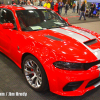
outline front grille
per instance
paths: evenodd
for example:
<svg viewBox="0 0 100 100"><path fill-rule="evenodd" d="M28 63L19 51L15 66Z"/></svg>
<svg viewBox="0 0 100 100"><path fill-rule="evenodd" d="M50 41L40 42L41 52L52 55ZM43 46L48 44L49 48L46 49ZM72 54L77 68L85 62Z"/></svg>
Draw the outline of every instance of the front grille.
<svg viewBox="0 0 100 100"><path fill-rule="evenodd" d="M100 81L100 77L99 77L95 79L90 81L87 85L86 88L90 87L90 86L94 85Z"/></svg>
<svg viewBox="0 0 100 100"><path fill-rule="evenodd" d="M100 60L98 60L98 61L90 63L84 63L84 70L88 70L90 68L95 65L100 64Z"/></svg>

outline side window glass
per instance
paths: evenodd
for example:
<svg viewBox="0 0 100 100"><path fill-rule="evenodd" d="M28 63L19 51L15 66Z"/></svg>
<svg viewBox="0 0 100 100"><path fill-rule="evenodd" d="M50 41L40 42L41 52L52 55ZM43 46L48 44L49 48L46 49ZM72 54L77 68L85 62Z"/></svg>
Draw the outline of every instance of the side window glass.
<svg viewBox="0 0 100 100"><path fill-rule="evenodd" d="M2 11L1 22L4 23L13 23L14 25L14 19L12 14L11 11L3 9Z"/></svg>
<svg viewBox="0 0 100 100"><path fill-rule="evenodd" d="M0 22L1 24L1 19L2 9L0 9Z"/></svg>
<svg viewBox="0 0 100 100"><path fill-rule="evenodd" d="M16 25L14 18L14 17L11 11L5 9L2 9L1 13L2 11L1 16L1 23L12 23L15 27L14 29L16 29Z"/></svg>

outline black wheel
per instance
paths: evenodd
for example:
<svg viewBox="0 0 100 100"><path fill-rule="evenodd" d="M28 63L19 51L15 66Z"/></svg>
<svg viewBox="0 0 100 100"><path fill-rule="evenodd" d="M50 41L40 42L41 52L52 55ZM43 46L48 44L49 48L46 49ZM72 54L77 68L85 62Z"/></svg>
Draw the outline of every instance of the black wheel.
<svg viewBox="0 0 100 100"><path fill-rule="evenodd" d="M47 77L42 65L41 64L34 56L30 55L29 55L24 58L22 68L23 66L23 70L26 80L31 87L36 91L40 92L44 91L48 89L48 82Z"/></svg>

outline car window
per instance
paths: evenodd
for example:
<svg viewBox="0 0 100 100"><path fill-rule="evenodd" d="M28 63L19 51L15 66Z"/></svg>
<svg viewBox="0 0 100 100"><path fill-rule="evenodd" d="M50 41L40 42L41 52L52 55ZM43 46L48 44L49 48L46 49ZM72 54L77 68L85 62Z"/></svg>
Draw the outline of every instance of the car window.
<svg viewBox="0 0 100 100"><path fill-rule="evenodd" d="M0 15L1 17L1 12L2 12L0 8Z"/></svg>
<svg viewBox="0 0 100 100"><path fill-rule="evenodd" d="M10 10L5 9L1 9L0 12L0 21L1 25L3 23L12 23L13 24L15 28L13 29L16 29L16 25L15 20L13 14Z"/></svg>
<svg viewBox="0 0 100 100"><path fill-rule="evenodd" d="M1 19L2 9L0 9L0 22L1 24Z"/></svg>
<svg viewBox="0 0 100 100"><path fill-rule="evenodd" d="M17 16L21 27L22 31L35 31L45 29L57 28L61 27L68 26L68 23L66 22L59 16L53 11L45 9L32 9L28 10L20 10L16 11Z"/></svg>

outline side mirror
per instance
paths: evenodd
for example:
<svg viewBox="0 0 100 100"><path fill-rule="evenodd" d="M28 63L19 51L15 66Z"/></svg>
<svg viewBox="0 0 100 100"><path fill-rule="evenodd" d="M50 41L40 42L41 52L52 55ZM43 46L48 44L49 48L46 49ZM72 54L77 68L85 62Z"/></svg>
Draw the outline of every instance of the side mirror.
<svg viewBox="0 0 100 100"><path fill-rule="evenodd" d="M3 23L2 25L4 29L13 29L14 27L15 26L11 23Z"/></svg>
<svg viewBox="0 0 100 100"><path fill-rule="evenodd" d="M68 22L68 18L64 18L63 16L63 19L67 22Z"/></svg>

